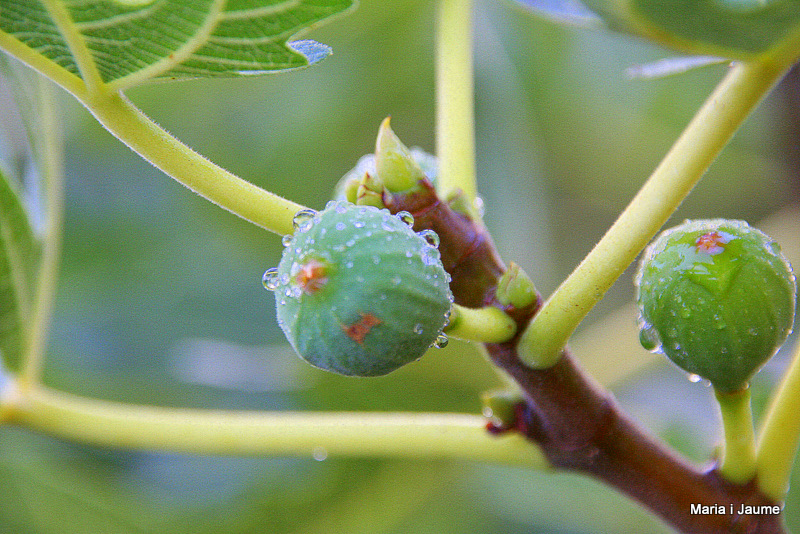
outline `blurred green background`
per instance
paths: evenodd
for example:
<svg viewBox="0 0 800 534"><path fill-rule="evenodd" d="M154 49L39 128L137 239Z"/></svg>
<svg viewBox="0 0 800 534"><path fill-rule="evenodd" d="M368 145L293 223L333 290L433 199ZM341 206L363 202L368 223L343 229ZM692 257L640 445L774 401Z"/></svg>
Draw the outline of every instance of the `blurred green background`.
<svg viewBox="0 0 800 534"><path fill-rule="evenodd" d="M492 369L470 345L456 342L385 378L359 379L337 377L303 364L286 344L275 321L273 297L261 287L261 273L280 259L280 240L197 197L150 166L99 127L84 109L61 93L65 113L67 198L64 255L45 378L54 387L95 397L129 402L222 409L479 411L478 393L498 384ZM66 443L14 428L1 428L0 443L0 533L428 533L435 534L669 532L658 520L612 491L582 477L471 463L301 458L226 458L105 450ZM656 80L630 79L626 69L673 55L667 51L627 37L561 25L534 16L515 2L480 0L476 4L476 106L479 188L486 204L486 221L504 258L521 264L544 294L551 293L615 219L728 67L723 64ZM322 208L337 180L373 147L379 121L391 114L393 128L407 144L434 150L433 4L425 0L362 1L359 10L308 35L333 47L334 55L310 69L255 79L154 84L129 91L129 97L165 128L215 162L250 181L310 207ZM800 263L798 77L792 74L757 110L674 218L721 217L745 219L773 233L796 264ZM573 347L639 421L698 463L711 457L719 435L711 391L636 346L631 273L626 273L581 329ZM786 363L786 349L757 377L754 389L758 412ZM800 490L789 497L785 516L790 526L800 526Z"/></svg>

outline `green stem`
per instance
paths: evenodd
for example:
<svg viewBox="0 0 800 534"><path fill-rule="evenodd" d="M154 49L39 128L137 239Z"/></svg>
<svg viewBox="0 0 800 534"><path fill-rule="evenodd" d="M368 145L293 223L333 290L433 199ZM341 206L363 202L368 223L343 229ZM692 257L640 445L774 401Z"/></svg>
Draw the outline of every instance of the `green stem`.
<svg viewBox="0 0 800 534"><path fill-rule="evenodd" d="M760 430L756 454L757 482L763 493L777 502L783 502L789 487L789 481L800 441L800 368L800 343L796 343L795 353L779 387L774 394Z"/></svg>
<svg viewBox="0 0 800 534"><path fill-rule="evenodd" d="M473 86L472 27L472 2L468 0L439 0L437 12L436 75L436 118L437 140L436 149L439 162L439 168L436 186L438 195L445 200L461 189L472 207L477 194L476 187Z"/></svg>
<svg viewBox="0 0 800 534"><path fill-rule="evenodd" d="M81 99L84 104L107 130L144 158L171 177L212 202L246 220L273 232L283 235L293 233L292 220L295 213L304 207L260 188L236 176L208 160L179 141L148 118L119 92Z"/></svg>
<svg viewBox="0 0 800 534"><path fill-rule="evenodd" d="M546 369L557 362L567 341L578 325L682 202L749 114L791 65L760 61L735 65L698 112L658 167L614 224L575 270L548 299L523 334L519 344L519 356L528 366Z"/></svg>
<svg viewBox="0 0 800 534"><path fill-rule="evenodd" d="M731 393L715 391L715 396L719 404L724 434L724 440L719 469L721 475L733 483L744 484L752 480L756 473L755 436L754 436L750 388Z"/></svg>
<svg viewBox="0 0 800 534"><path fill-rule="evenodd" d="M64 3L56 0L43 0L43 4L69 47L88 94L93 94L101 91L104 85L96 63L81 34L76 27Z"/></svg>
<svg viewBox="0 0 800 534"><path fill-rule="evenodd" d="M537 447L518 434L496 437L485 431L486 420L482 416L464 414L394 413L235 412L138 406L86 398L41 387L7 394L0 410L8 422L60 438L104 447L134 449L147 449L197 454L310 456L315 455L466 459L545 469L549 465Z"/></svg>
<svg viewBox="0 0 800 534"><path fill-rule="evenodd" d="M450 322L444 331L450 336L454 338L485 343L502 343L511 340L516 332L516 323L511 317L497 307L469 308L455 304L451 308Z"/></svg>
<svg viewBox="0 0 800 534"><path fill-rule="evenodd" d="M103 83L93 58L82 36L61 3L53 0L46 0L45 5L64 36L80 71L80 78L68 72L6 33L0 32L0 46L42 74L51 78L83 103L106 129L144 158L180 183L221 207L261 227L282 235L292 233L292 217L302 206L257 187L212 163L179 141L161 128L128 101L122 93L112 90L116 86ZM215 2L213 9L221 9L222 2ZM141 81L141 72L133 81ZM178 56L189 51L182 49ZM127 78L123 83L132 83Z"/></svg>
<svg viewBox="0 0 800 534"><path fill-rule="evenodd" d="M39 169L44 181L46 213L46 225L44 230L42 255L39 267L35 297L20 379L21 387L28 387L39 382L44 361L44 353L49 322L52 312L60 261L63 220L63 158L61 128L56 112L53 90L50 82L41 77L36 82L36 89L39 93L39 117L40 133L43 137L41 145L42 154L39 159L43 164L43 168Z"/></svg>

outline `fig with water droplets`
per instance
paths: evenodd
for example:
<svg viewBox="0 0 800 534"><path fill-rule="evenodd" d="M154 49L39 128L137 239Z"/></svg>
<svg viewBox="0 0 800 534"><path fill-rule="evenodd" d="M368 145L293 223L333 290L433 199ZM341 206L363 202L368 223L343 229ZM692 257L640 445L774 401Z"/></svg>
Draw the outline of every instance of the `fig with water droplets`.
<svg viewBox="0 0 800 534"><path fill-rule="evenodd" d="M749 380L780 347L791 331L795 312L796 284L791 267L776 243L763 233L742 221L716 219L690 221L662 233L645 251L636 278L642 345L651 350L660 350L682 369L708 380L718 391L731 392L745 388Z"/></svg>
<svg viewBox="0 0 800 534"><path fill-rule="evenodd" d="M385 210L367 206L356 206L344 200L328 203L324 210L310 217L303 215L284 251L278 267L265 273L265 286L274 291L279 324L298 354L314 366L344 375L361 376L383 375L420 358L431 345L442 345L441 336L452 301L448 275L443 269L439 254L430 237L416 234L407 223Z"/></svg>

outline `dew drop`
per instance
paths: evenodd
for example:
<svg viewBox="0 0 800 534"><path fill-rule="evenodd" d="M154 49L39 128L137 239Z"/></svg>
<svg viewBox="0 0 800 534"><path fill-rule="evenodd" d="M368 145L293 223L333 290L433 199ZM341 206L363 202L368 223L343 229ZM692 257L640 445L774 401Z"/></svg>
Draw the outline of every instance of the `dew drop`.
<svg viewBox="0 0 800 534"><path fill-rule="evenodd" d="M415 220L412 214L406 211L399 211L395 216L408 226L411 227L413 226Z"/></svg>
<svg viewBox="0 0 800 534"><path fill-rule="evenodd" d="M419 232L418 235L424 239L431 247L438 247L440 242L438 234L432 230L427 229Z"/></svg>
<svg viewBox="0 0 800 534"><path fill-rule="evenodd" d="M391 281L394 286L396 286L400 284L402 280L401 279L399 276L396 275L392 277Z"/></svg>
<svg viewBox="0 0 800 534"><path fill-rule="evenodd" d="M272 291L276 290L278 286L278 269L274 267L266 270L262 277L262 283L265 289Z"/></svg>
<svg viewBox="0 0 800 534"><path fill-rule="evenodd" d="M658 333L654 327L645 324L641 328L639 335L639 340L642 347L651 352L660 352L662 344Z"/></svg>
<svg viewBox="0 0 800 534"><path fill-rule="evenodd" d="M364 228L366 224L364 221L363 221L355 220L357 221L353 221L353 226L358 229Z"/></svg>
<svg viewBox="0 0 800 534"><path fill-rule="evenodd" d="M435 265L439 260L439 254L437 249L433 248L428 248L421 253L421 259L425 265Z"/></svg>
<svg viewBox="0 0 800 534"><path fill-rule="evenodd" d="M288 234L283 236L281 241L283 246L287 247L291 244L293 236L290 234Z"/></svg>
<svg viewBox="0 0 800 534"><path fill-rule="evenodd" d="M302 209L295 214L293 220L293 226L295 231L304 232L311 228L313 220L316 215L317 211L310 209Z"/></svg>
<svg viewBox="0 0 800 534"><path fill-rule="evenodd" d="M485 204L482 198L480 197L475 197L474 202L473 200L473 205L478 215L478 216L482 218L485 214Z"/></svg>
<svg viewBox="0 0 800 534"><path fill-rule="evenodd" d="M435 341L433 342L432 347L440 349L445 348L448 344L449 340L446 334L440 333L437 337Z"/></svg>
<svg viewBox="0 0 800 534"><path fill-rule="evenodd" d="M688 380L693 383L697 383L701 381L702 377L699 375L692 373L691 373L687 375Z"/></svg>
<svg viewBox="0 0 800 534"><path fill-rule="evenodd" d="M335 209L336 213L341 214L342 214L346 213L347 209L347 204L343 202L341 202L336 205Z"/></svg>
<svg viewBox="0 0 800 534"><path fill-rule="evenodd" d="M338 231L342 231L346 229L346 224L343 222L338 222L335 226L336 230Z"/></svg>
<svg viewBox="0 0 800 534"><path fill-rule="evenodd" d="M414 333L420 335L418 334L422 334L423 330L423 328L422 324L418 323L414 325L413 330Z"/></svg>
<svg viewBox="0 0 800 534"><path fill-rule="evenodd" d="M327 450L323 447L318 446L313 448L312 452L312 456L314 460L319 461L323 461L327 459L328 455Z"/></svg>
<svg viewBox="0 0 800 534"><path fill-rule="evenodd" d="M372 257L372 261L374 265L378 265L379 264L381 260L379 256L377 255L373 255Z"/></svg>

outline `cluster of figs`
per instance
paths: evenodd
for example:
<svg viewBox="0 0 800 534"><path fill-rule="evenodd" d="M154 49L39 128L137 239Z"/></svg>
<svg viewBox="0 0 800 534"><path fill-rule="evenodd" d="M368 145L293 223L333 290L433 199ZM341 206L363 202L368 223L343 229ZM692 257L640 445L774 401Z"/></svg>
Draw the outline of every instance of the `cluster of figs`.
<svg viewBox="0 0 800 534"><path fill-rule="evenodd" d="M294 233L283 237L284 248L279 265L266 271L263 285L274 292L279 325L299 356L318 368L349 376L381 376L418 359L431 347L443 347L453 298L438 249L439 239L431 230L413 231L413 218L407 211L393 214L381 206L381 192L413 187L420 178L436 179L435 157L406 148L389 128L388 118L381 127L374 155L365 156L340 183L337 197L320 211L303 210L294 215ZM659 235L644 252L635 280L640 314L640 341L645 348L663 353L692 377L708 381L720 392L735 392L747 387L750 379L786 340L792 329L796 304L796 281L790 265L773 239L742 221L714 219L688 221Z"/></svg>

